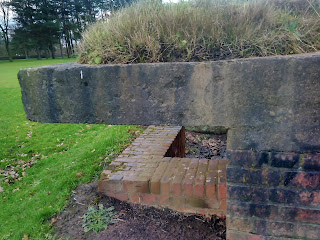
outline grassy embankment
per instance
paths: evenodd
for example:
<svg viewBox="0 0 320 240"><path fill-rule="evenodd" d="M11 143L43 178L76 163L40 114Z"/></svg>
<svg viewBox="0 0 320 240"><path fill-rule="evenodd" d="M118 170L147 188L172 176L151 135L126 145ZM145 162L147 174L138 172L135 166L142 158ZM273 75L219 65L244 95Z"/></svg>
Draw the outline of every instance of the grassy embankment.
<svg viewBox="0 0 320 240"><path fill-rule="evenodd" d="M92 64L109 63L130 63L188 61L204 61L258 56L283 55L313 52L320 50L320 0L290 0L286 1L276 0L194 0L172 4L161 4L161 1L151 0L143 0L119 11L112 15L108 21L96 23L83 34L83 40L80 46L79 62Z"/></svg>
<svg viewBox="0 0 320 240"><path fill-rule="evenodd" d="M3 191L0 195L0 239L22 239L24 235L29 235L31 239L44 239L46 234L51 232L50 220L56 213L62 211L73 189L81 183L88 182L99 177L103 165L107 163L113 155L119 153L132 138L131 132L139 130L136 126L118 126L71 124L47 124L31 122L26 120L21 99L21 93L17 78L18 69L71 61L76 59L38 60L29 60L17 60L12 63L5 61L0 61L0 186ZM28 169L27 164L34 164Z"/></svg>

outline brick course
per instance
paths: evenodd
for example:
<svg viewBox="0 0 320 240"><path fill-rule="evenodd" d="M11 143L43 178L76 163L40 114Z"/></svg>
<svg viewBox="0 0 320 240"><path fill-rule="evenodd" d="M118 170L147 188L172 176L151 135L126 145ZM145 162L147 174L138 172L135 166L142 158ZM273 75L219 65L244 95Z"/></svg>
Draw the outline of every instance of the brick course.
<svg viewBox="0 0 320 240"><path fill-rule="evenodd" d="M185 136L183 127L163 127L149 126L128 148L123 151L121 155L110 164L108 170L103 171L99 184L99 192L118 199L135 203L154 206L168 207L182 212L224 216L226 215L226 197L227 193L226 184L226 160L208 159L185 158Z"/></svg>

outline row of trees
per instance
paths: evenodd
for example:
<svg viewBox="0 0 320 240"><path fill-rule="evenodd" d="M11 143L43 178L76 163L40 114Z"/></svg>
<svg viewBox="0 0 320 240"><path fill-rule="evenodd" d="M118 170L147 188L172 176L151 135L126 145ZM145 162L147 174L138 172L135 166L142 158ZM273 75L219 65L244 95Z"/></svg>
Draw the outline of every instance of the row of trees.
<svg viewBox="0 0 320 240"><path fill-rule="evenodd" d="M0 0L0 28L1 34L9 59L12 60L11 48L24 54L27 59L30 51L35 51L39 59L41 58L41 53L50 54L53 59L56 55L56 48L60 49L60 55L63 56L64 51L69 58L74 54L74 50L77 43L81 37L81 32L90 24L100 19L107 19L112 12L129 3L133 0Z"/></svg>

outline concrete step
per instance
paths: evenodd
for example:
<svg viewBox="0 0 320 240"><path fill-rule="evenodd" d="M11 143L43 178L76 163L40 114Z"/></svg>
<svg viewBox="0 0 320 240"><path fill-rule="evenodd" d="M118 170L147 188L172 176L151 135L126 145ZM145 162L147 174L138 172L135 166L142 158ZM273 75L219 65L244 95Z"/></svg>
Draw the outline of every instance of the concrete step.
<svg viewBox="0 0 320 240"><path fill-rule="evenodd" d="M183 158L185 154L185 136L183 127L159 127L151 126L138 138L114 161L110 164L108 169L103 172L99 184L99 192L111 197L130 202L161 207L166 207L184 212L211 215L226 216L226 160L214 159Z"/></svg>

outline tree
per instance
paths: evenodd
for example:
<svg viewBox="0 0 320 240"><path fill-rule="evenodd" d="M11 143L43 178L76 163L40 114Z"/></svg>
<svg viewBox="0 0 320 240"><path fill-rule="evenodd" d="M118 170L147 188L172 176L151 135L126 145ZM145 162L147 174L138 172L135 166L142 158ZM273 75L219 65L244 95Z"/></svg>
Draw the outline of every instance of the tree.
<svg viewBox="0 0 320 240"><path fill-rule="evenodd" d="M20 27L21 28L16 27L18 28L14 29L14 32L12 36L11 45L14 48L12 48L15 54L20 54L18 55L24 54L26 59L30 58L29 57L29 53L34 47L34 43L30 37L28 33L25 29Z"/></svg>
<svg viewBox="0 0 320 240"><path fill-rule="evenodd" d="M26 57L31 45L37 52L39 60L41 57L41 52L45 52L47 57L50 50L52 58L55 58L55 46L59 44L60 48L61 56L63 56L63 44L69 57L73 56L75 47L81 38L82 32L86 29L88 25L108 15L112 12L132 2L134 0L11 0L10 5L15 15L15 20L17 24L15 32L15 45L21 42L19 49L24 48ZM22 41L27 38L29 41Z"/></svg>
<svg viewBox="0 0 320 240"><path fill-rule="evenodd" d="M0 25L1 35L4 41L6 50L10 61L12 62L13 60L10 48L10 26L9 28L10 20L10 16L9 18L10 11L10 7L9 2L5 0L1 0L0 3L0 9L1 13Z"/></svg>
<svg viewBox="0 0 320 240"><path fill-rule="evenodd" d="M15 19L18 25L18 28L25 30L24 35L30 39L31 38L38 55L38 59L42 58L41 57L41 51L45 51L46 53L50 50L52 58L55 58L55 49L54 45L58 42L59 31L60 27L56 12L56 0L12 0L10 3L15 13Z"/></svg>

